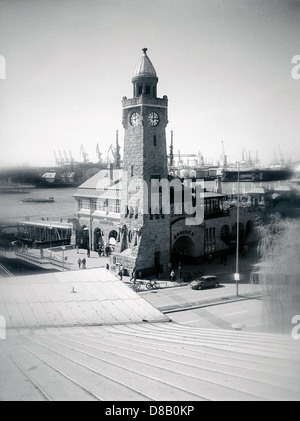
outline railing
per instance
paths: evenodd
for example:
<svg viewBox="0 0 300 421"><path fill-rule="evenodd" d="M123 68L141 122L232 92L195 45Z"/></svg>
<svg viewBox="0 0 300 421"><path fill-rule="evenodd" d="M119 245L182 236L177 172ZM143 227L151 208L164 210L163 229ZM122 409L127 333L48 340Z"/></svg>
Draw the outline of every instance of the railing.
<svg viewBox="0 0 300 421"><path fill-rule="evenodd" d="M52 257L39 257L29 253L30 252L22 252L24 253L19 252L15 252L15 255L22 260L26 261L30 263L36 264L40 266L50 265L62 268L67 270L71 270L71 264L67 262L58 260Z"/></svg>
<svg viewBox="0 0 300 421"><path fill-rule="evenodd" d="M0 273L1 271L3 272L10 277L14 277L14 276L4 265L0 264Z"/></svg>

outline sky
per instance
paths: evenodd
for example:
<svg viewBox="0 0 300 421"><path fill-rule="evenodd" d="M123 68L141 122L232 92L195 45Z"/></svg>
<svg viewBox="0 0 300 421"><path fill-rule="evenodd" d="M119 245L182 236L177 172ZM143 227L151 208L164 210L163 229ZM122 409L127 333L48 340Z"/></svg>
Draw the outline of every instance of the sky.
<svg viewBox="0 0 300 421"><path fill-rule="evenodd" d="M123 96L132 97L132 76L145 48L158 76L158 97L168 96L169 102L168 116L169 122L166 131L168 146L173 132L174 152L184 154L202 154L207 161L213 159L216 164L224 150L230 162L241 160L243 149L253 157L257 154L262 164L269 164L275 157L300 161L299 135L300 131L300 70L296 67L298 55L300 63L300 0L0 0L0 167L25 165L34 166L55 166L55 153L71 152L74 159L82 161L81 144L92 162L97 162L97 143L105 160L110 147L115 145L117 129L119 134L119 144L123 147L122 107L121 102Z"/></svg>

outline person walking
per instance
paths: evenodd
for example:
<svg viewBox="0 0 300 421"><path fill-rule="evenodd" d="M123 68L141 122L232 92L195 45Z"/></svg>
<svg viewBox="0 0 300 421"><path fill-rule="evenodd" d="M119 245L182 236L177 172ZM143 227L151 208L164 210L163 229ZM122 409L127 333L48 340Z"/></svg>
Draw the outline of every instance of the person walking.
<svg viewBox="0 0 300 421"><path fill-rule="evenodd" d="M173 269L172 269L170 273L170 279L172 282L175 281L175 273Z"/></svg>
<svg viewBox="0 0 300 421"><path fill-rule="evenodd" d="M131 274L130 282L134 279L136 279L136 268L134 267Z"/></svg>
<svg viewBox="0 0 300 421"><path fill-rule="evenodd" d="M84 270L86 267L86 261L85 256L82 260L82 266Z"/></svg>
<svg viewBox="0 0 300 421"><path fill-rule="evenodd" d="M81 264L82 262L80 257L78 260L78 262L79 270L81 268Z"/></svg>
<svg viewBox="0 0 300 421"><path fill-rule="evenodd" d="M121 264L119 269L119 273L120 279L122 282L123 274L123 265Z"/></svg>
<svg viewBox="0 0 300 421"><path fill-rule="evenodd" d="M178 278L181 279L182 275L182 269L181 264L179 261L178 268Z"/></svg>

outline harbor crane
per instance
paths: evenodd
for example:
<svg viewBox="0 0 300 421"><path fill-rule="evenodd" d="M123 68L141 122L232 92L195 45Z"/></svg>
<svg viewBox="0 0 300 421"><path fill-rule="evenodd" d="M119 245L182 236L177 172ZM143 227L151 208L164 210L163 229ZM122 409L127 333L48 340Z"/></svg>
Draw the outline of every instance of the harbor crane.
<svg viewBox="0 0 300 421"><path fill-rule="evenodd" d="M53 151L54 153L56 165L60 165L61 163L58 157L57 156L56 151Z"/></svg>
<svg viewBox="0 0 300 421"><path fill-rule="evenodd" d="M85 163L89 162L88 154L86 153L83 145L81 145L80 152L80 154L82 154L84 162Z"/></svg>
<svg viewBox="0 0 300 421"><path fill-rule="evenodd" d="M221 141L222 145L223 161L223 169L226 170L227 168L227 155L225 153L224 143L223 140Z"/></svg>
<svg viewBox="0 0 300 421"><path fill-rule="evenodd" d="M57 152L59 153L60 161L61 165L63 165L65 161L64 160L64 159L60 150Z"/></svg>
<svg viewBox="0 0 300 421"><path fill-rule="evenodd" d="M73 158L71 150L69 150L70 162L73 163L74 162L74 158Z"/></svg>
<svg viewBox="0 0 300 421"><path fill-rule="evenodd" d="M102 157L101 159L102 153L100 152L99 145L97 142L96 150L97 158L98 158L98 162L101 163L103 162Z"/></svg>
<svg viewBox="0 0 300 421"><path fill-rule="evenodd" d="M64 151L65 163L69 163L70 161L67 155L65 150L64 149L63 153Z"/></svg>

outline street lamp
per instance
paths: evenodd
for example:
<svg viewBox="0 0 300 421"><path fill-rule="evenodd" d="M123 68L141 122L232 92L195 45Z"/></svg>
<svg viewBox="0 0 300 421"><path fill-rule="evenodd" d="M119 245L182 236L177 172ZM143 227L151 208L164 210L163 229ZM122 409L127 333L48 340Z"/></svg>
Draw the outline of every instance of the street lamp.
<svg viewBox="0 0 300 421"><path fill-rule="evenodd" d="M238 281L239 283L239 206L240 186L240 182L239 178L240 174L240 162L238 162L238 183L237 202L237 228L236 247L236 271L234 277L234 278L236 282L236 296L238 296L238 292L239 286Z"/></svg>
<svg viewBox="0 0 300 421"><path fill-rule="evenodd" d="M50 233L50 250L52 246L52 228L51 223L49 227Z"/></svg>
<svg viewBox="0 0 300 421"><path fill-rule="evenodd" d="M63 265L63 272L64 270L64 260L65 262L64 256L65 246L60 247L62 248L62 251L63 255L62 253Z"/></svg>
<svg viewBox="0 0 300 421"><path fill-rule="evenodd" d="M92 224L93 220L92 213L92 205L93 203L91 198L90 200L90 227L89 244L90 251L92 251L92 246L93 242L92 237Z"/></svg>

